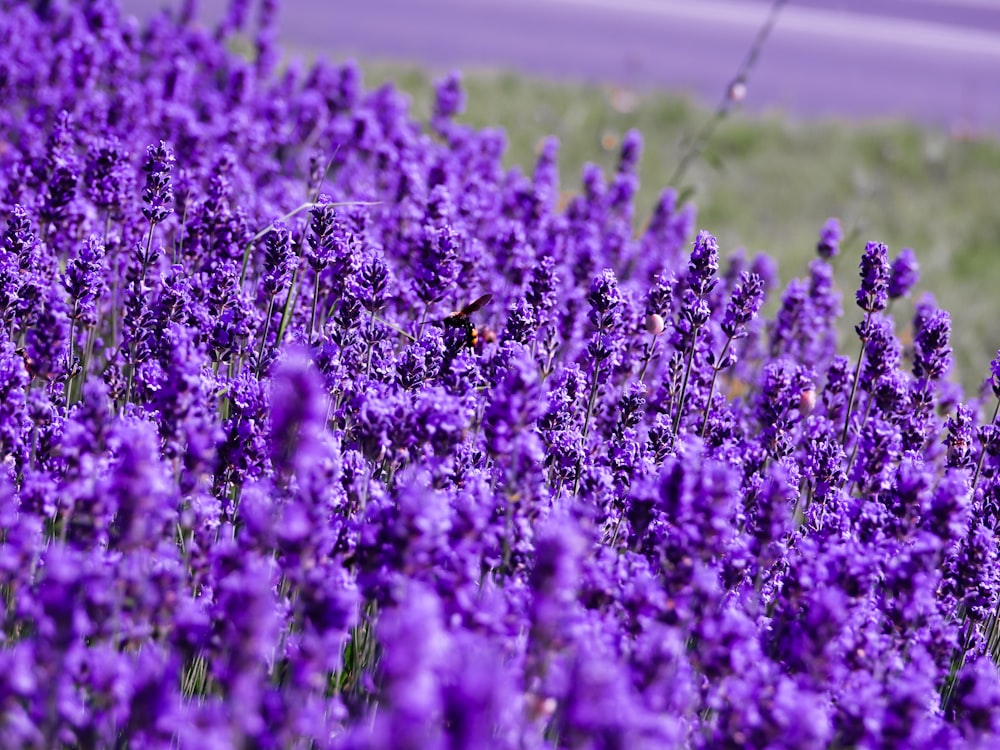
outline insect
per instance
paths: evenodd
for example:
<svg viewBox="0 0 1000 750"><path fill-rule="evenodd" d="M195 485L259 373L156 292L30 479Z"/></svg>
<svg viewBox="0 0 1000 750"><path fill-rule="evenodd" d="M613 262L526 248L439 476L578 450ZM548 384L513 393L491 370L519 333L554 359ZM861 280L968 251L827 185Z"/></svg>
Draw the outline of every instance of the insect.
<svg viewBox="0 0 1000 750"><path fill-rule="evenodd" d="M470 348L475 348L480 338L479 329L471 322L470 315L485 306L492 298L492 294L484 294L459 310L451 313L443 319L443 324L447 327L460 331L463 337L462 345L466 345Z"/></svg>

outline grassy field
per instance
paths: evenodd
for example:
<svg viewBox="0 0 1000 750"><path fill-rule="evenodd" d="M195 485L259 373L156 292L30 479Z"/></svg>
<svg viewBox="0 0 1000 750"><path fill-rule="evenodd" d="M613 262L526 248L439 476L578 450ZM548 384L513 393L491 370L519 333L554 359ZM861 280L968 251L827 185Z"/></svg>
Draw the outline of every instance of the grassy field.
<svg viewBox="0 0 1000 750"><path fill-rule="evenodd" d="M923 270L917 294L929 290L952 315L957 365L955 376L969 390L979 387L1000 341L1000 141L958 137L898 122L796 121L779 115L752 116L736 112L723 121L706 148L676 188L689 190L699 211L698 226L716 234L725 253L738 247L769 253L778 260L782 281L803 273L813 255L818 230L828 216L840 217L848 238L836 263L845 305L845 336L858 318L852 295L857 285L857 263L866 240L888 243L892 256L903 246L915 248ZM530 172L539 139L550 134L558 136L563 191L577 191L581 166L589 160L613 170L621 136L632 127L642 131L645 141L638 206L641 222L676 168L686 144L712 116L711 111L679 96L537 80L511 74L463 71L469 106L461 120L477 126L498 126L506 129L509 145L506 162ZM442 73L380 63L363 63L368 87L391 79L412 96L414 113L426 119L432 103L432 81ZM896 306L897 329L902 333L909 325L910 303ZM845 347L854 357L855 341Z"/></svg>

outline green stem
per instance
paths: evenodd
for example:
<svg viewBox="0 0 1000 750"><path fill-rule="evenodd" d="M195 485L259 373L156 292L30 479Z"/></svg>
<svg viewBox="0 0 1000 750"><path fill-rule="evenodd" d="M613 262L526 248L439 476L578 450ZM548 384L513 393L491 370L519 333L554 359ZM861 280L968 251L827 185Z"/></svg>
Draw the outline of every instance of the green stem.
<svg viewBox="0 0 1000 750"><path fill-rule="evenodd" d="M640 370L638 374L638 382L642 383L649 364L656 347L658 336L656 333L651 334L651 340L646 349L643 362Z"/></svg>
<svg viewBox="0 0 1000 750"><path fill-rule="evenodd" d="M72 405L72 393L73 379L72 370L74 346L74 340L76 332L76 320L78 315L79 305L79 300L74 300L71 318L70 318L68 347L67 358L67 375L66 392L67 406Z"/></svg>
<svg viewBox="0 0 1000 750"><path fill-rule="evenodd" d="M310 316L309 341L312 342L314 338L315 332L316 314L318 305L320 286L320 273L316 272L315 278Z"/></svg>
<svg viewBox="0 0 1000 750"><path fill-rule="evenodd" d="M241 269L240 282L241 286L245 280L252 248L257 241L268 234L273 229L273 222L268 226L254 234L245 245ZM311 201L302 204L277 219L277 221L284 221L296 215L304 210L312 208L319 204L315 202ZM368 206L379 205L381 201L346 201L337 203L325 204L338 207L341 206Z"/></svg>
<svg viewBox="0 0 1000 750"><path fill-rule="evenodd" d="M267 336L269 331L269 325L273 313L274 301L273 295L268 304L267 314L265 318L261 340L255 370L255 375L259 380L263 362L263 354L265 349Z"/></svg>
<svg viewBox="0 0 1000 750"><path fill-rule="evenodd" d="M297 266L292 277L291 282L282 311L282 315L276 337L276 346L280 345L290 320L291 312L295 295L299 273L299 269Z"/></svg>
<svg viewBox="0 0 1000 750"><path fill-rule="evenodd" d="M425 303L425 304L419 324L416 336L416 339L419 340L428 315L429 309L429 303Z"/></svg>
<svg viewBox="0 0 1000 750"><path fill-rule="evenodd" d="M942 689L941 711L947 712L953 696L958 673L965 664L966 656L972 641L972 631L974 626L969 621L968 613L964 612L962 619L962 625L960 632L961 644L953 655L951 661L948 676ZM991 626L987 625L987 636Z"/></svg>
<svg viewBox="0 0 1000 750"><path fill-rule="evenodd" d="M855 370L845 417L845 422L842 435L842 444L846 451L851 416L861 368L864 357L865 346L867 339L862 336L861 343L861 349ZM871 321L872 313L868 312L866 316L864 330L867 331Z"/></svg>
<svg viewBox="0 0 1000 750"><path fill-rule="evenodd" d="M596 402L599 377L601 363L600 360L595 360L593 378L591 382L587 409L581 435L581 449L585 448L591 420ZM575 495L578 489L580 480L580 474L582 467L582 452L581 457L577 460L575 475L573 493ZM603 324L599 326L595 335L599 336L603 334L604 328Z"/></svg>
<svg viewBox="0 0 1000 750"><path fill-rule="evenodd" d="M675 435L678 433L679 427L685 404L686 392L692 367L696 349L697 337L700 327L697 327L692 330L692 339L684 374L681 389L678 397L677 410L673 424L673 431Z"/></svg>
<svg viewBox="0 0 1000 750"><path fill-rule="evenodd" d="M981 451L974 474L971 485L971 488L974 492L984 463L987 450L987 443L984 443L981 449ZM1000 399L998 399L990 424L992 425L996 423L997 418L1000 413Z"/></svg>
<svg viewBox="0 0 1000 750"><path fill-rule="evenodd" d="M366 379L370 377L370 372L373 350L373 344L372 339L375 322L375 315L373 311L370 311L370 315L369 334L367 344L366 369Z"/></svg>
<svg viewBox="0 0 1000 750"><path fill-rule="evenodd" d="M733 84L740 83L745 85L771 31L775 25L780 11L787 0L773 0L767 19L761 27L746 57L734 75L712 117L690 141L673 173L665 184L672 186L676 186L696 158L701 155L716 129L729 114L737 102L732 95Z"/></svg>
<svg viewBox="0 0 1000 750"><path fill-rule="evenodd" d="M845 476L849 476L852 467L860 446L860 438L853 446L850 457L845 468ZM864 415L862 419L862 425L866 424L870 415L873 402L873 398L869 398L869 401L867 402ZM858 482L852 482L851 493L852 494Z"/></svg>
<svg viewBox="0 0 1000 750"><path fill-rule="evenodd" d="M713 373L704 413L703 422L700 432L700 437L704 438L706 432L711 406L712 399L719 371L718 363L722 361L726 355L733 339L731 335L727 340L722 350L716 363L713 367Z"/></svg>

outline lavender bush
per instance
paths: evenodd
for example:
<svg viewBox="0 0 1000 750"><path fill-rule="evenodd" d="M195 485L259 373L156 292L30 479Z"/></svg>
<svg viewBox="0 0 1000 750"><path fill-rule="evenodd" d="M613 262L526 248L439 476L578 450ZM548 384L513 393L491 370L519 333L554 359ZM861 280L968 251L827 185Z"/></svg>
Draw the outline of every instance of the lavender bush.
<svg viewBox="0 0 1000 750"><path fill-rule="evenodd" d="M950 317L925 295L911 323L893 321L892 301L910 293L919 276L915 253L871 242L861 252L859 288L846 312L830 266L849 253L835 219L823 226L808 274L779 290L769 258L724 255L669 189L638 237L633 207L642 138L629 134L615 175L590 166L565 206L556 178L557 143L543 142L532 176L503 169L504 134L455 122L465 102L457 75L442 81L430 127L421 127L394 88L365 91L355 65L276 66L272 2L264 2L256 32L238 0L215 30L197 25L193 3L140 29L109 0L27 3L0 1L0 448L0 587L4 604L0 667L0 745L4 748L773 748L994 747L1000 740L997 524L1000 519L1000 355L982 394L967 398L948 380ZM836 320L854 319L858 340L838 344ZM250 60L226 50L249 36ZM766 297L778 298L770 321L759 316Z"/></svg>

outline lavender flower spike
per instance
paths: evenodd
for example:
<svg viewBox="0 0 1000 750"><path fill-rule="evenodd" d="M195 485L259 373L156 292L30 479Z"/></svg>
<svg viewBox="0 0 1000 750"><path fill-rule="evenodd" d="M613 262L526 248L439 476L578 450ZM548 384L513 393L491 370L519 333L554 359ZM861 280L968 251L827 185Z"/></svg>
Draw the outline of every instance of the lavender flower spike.
<svg viewBox="0 0 1000 750"><path fill-rule="evenodd" d="M884 310L887 305L889 297L889 283L891 276L891 269L888 259L888 248L884 243L868 242L859 266L862 283L856 294L857 305L868 313Z"/></svg>
<svg viewBox="0 0 1000 750"><path fill-rule="evenodd" d="M147 160L143 166L143 170L146 174L146 180L143 192L143 214L152 225L163 222L173 210L174 197L171 176L175 162L173 151L168 144L161 140L158 145L150 145L147 149Z"/></svg>
<svg viewBox="0 0 1000 750"><path fill-rule="evenodd" d="M820 232L819 239L817 246L817 254L822 258L828 260L839 253L839 247L842 237L842 231L839 219L835 218L830 218L825 223Z"/></svg>
<svg viewBox="0 0 1000 750"><path fill-rule="evenodd" d="M689 284L692 290L700 297L707 295L715 286L719 267L719 250L716 238L708 232L702 230L696 238L689 262Z"/></svg>
<svg viewBox="0 0 1000 750"><path fill-rule="evenodd" d="M725 312L725 316L721 326L722 331L731 339L737 339L746 336L745 326L756 316L764 300L764 283L762 278L755 273L743 272L739 282L734 288Z"/></svg>
<svg viewBox="0 0 1000 750"><path fill-rule="evenodd" d="M888 294L890 299L895 299L906 296L920 279L919 266L915 253L911 248L904 247L900 251L896 259L892 262L890 279L888 287Z"/></svg>

